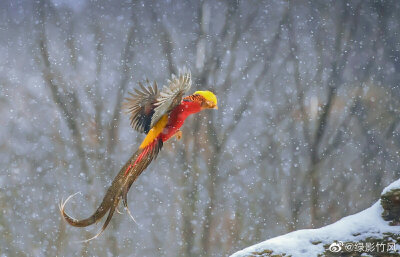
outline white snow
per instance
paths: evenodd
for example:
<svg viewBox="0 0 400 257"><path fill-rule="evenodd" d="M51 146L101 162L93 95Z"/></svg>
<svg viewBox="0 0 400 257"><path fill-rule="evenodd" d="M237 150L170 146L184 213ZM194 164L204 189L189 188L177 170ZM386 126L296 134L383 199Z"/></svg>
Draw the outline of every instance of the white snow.
<svg viewBox="0 0 400 257"><path fill-rule="evenodd" d="M385 188L383 189L382 194L384 194L393 189L400 188L400 179L396 181L395 181L389 185Z"/></svg>
<svg viewBox="0 0 400 257"><path fill-rule="evenodd" d="M338 221L330 225L317 229L307 229L295 231L287 234L270 239L235 253L231 257L255 256L251 253L258 252L262 252L266 250L271 250L275 254L287 253L287 255L308 257L317 256L325 251L323 245L327 244L329 245L336 241L342 241L342 242L363 240L369 237L381 238L383 233L388 232L395 233L399 233L399 226L390 226L388 222L384 221L381 216L383 209L379 200L369 208L356 214L345 217ZM400 180L397 180L384 189L383 193L395 188L400 188ZM398 246L395 247L398 251Z"/></svg>

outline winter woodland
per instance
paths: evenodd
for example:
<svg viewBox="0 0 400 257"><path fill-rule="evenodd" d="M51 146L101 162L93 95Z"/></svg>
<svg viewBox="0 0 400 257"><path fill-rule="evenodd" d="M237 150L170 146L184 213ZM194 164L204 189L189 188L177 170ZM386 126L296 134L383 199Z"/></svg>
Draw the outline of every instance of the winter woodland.
<svg viewBox="0 0 400 257"><path fill-rule="evenodd" d="M378 200L383 189L400 176L400 1L234 1L228 0L172 1L2 0L0 7L0 256L226 256L255 243L299 229L318 228L370 207ZM71 194L81 192L67 204L67 212L75 218L86 218L96 209L111 181L144 138L130 127L128 117L121 108L123 100L139 81L156 80L160 86L183 65L191 69L194 83L192 90L211 90L218 96L219 111L205 111L188 119L183 127L183 139L167 142L158 157L132 186L128 200L137 225L125 214L116 214L102 237L87 243L75 243L96 234L100 225L85 229L70 227L61 218L57 204Z"/></svg>

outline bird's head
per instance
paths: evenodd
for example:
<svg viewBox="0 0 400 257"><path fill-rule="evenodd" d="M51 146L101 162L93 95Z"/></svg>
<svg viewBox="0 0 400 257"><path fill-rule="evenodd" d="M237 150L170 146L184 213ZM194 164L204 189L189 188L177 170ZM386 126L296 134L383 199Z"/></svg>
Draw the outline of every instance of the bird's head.
<svg viewBox="0 0 400 257"><path fill-rule="evenodd" d="M195 95L199 95L203 98L202 99L201 105L202 109L218 109L217 102L217 98L214 93L213 93L209 91L197 91L193 94Z"/></svg>

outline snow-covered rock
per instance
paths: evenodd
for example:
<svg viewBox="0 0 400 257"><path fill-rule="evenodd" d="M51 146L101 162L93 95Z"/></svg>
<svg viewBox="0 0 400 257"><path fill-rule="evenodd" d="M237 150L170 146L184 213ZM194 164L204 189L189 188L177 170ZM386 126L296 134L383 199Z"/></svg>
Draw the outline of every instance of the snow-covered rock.
<svg viewBox="0 0 400 257"><path fill-rule="evenodd" d="M235 253L230 257L259 256L302 256L306 257L319 256L338 256L338 254L346 256L382 256L400 256L400 228L398 221L400 217L400 180L397 180L384 189L380 200L369 208L356 214L348 216L330 225L317 229L307 229L295 231L287 234L270 239Z"/></svg>

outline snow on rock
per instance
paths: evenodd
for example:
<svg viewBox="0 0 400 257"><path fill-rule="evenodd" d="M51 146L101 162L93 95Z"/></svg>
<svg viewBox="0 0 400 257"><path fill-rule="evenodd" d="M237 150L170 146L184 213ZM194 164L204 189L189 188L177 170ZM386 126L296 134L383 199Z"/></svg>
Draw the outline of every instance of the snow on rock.
<svg viewBox="0 0 400 257"><path fill-rule="evenodd" d="M385 194L391 190L396 189L400 189L400 179L398 180L397 180L392 183L385 188L383 189L382 194L382 195Z"/></svg>
<svg viewBox="0 0 400 257"><path fill-rule="evenodd" d="M400 231L399 226L391 226L389 221L385 221L381 215L384 210L381 204L381 199L369 208L356 214L345 217L338 221L330 225L317 229L305 229L296 231L270 239L235 253L230 257L285 255L283 256L310 257L320 255L325 256L328 247L334 243L338 243L368 241L372 239L381 239L388 235L395 235L398 244ZM382 195L394 190L400 191L400 178L384 189ZM400 249L400 245L395 245L396 254ZM358 254L362 254L361 250Z"/></svg>

